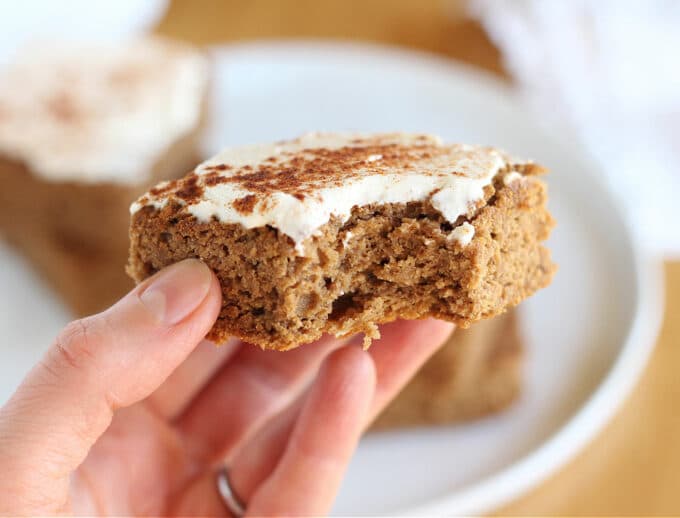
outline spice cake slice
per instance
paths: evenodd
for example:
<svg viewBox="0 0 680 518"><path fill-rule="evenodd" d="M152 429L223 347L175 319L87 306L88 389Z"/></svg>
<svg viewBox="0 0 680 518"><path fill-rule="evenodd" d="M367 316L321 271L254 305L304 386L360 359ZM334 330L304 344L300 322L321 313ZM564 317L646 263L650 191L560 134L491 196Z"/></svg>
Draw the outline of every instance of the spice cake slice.
<svg viewBox="0 0 680 518"><path fill-rule="evenodd" d="M492 148L443 143L439 138L426 135L392 134L310 134L291 141L228 149L202 164L181 180L161 183L131 206L131 243L128 272L138 283L166 265L191 257L201 258L215 271L222 285L223 307L209 338L220 342L233 335L266 348L284 350L315 340L323 333L342 335L364 332L367 344L378 335L377 324L398 319L441 318L465 327L475 321L499 314L550 282L555 268L543 243L554 223L546 208L546 186L536 176L544 170L533 163L515 160Z"/></svg>
<svg viewBox="0 0 680 518"><path fill-rule="evenodd" d="M171 40L151 37L116 43L38 42L20 50L14 60L0 69L0 235L18 248L78 315L89 314L105 308L131 288L132 283L124 271L128 250L129 204L159 181L182 176L199 162L198 146L206 111L210 66L207 56L196 48Z"/></svg>

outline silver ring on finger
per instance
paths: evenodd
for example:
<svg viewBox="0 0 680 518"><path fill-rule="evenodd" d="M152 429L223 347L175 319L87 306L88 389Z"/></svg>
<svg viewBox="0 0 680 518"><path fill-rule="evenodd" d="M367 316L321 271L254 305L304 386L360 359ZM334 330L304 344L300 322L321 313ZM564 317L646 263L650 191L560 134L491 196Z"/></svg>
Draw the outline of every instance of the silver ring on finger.
<svg viewBox="0 0 680 518"><path fill-rule="evenodd" d="M224 467L218 471L216 480L218 493L229 512L235 517L240 518L244 516L246 511L246 508L242 500L236 494L231 485L228 468Z"/></svg>

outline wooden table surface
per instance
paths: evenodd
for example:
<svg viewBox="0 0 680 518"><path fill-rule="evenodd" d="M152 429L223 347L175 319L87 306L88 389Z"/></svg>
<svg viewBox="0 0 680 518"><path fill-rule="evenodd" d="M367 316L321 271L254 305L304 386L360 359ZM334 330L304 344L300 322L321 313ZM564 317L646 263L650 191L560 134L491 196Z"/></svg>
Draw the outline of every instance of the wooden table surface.
<svg viewBox="0 0 680 518"><path fill-rule="evenodd" d="M666 262L666 316L656 348L641 380L631 397L598 437L563 469L525 496L497 511L501 515L680 515L680 331L680 262ZM452 0L175 0L158 27L160 33L200 44L270 38L335 38L377 42L411 47L439 53L470 63L506 77L499 54L477 23L466 18L462 4Z"/></svg>

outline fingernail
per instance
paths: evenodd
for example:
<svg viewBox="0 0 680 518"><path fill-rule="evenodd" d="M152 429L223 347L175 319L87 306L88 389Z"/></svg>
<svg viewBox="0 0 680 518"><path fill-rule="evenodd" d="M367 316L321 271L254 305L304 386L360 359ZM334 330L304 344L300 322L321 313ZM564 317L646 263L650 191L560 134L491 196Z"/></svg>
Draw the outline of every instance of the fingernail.
<svg viewBox="0 0 680 518"><path fill-rule="evenodd" d="M194 311L203 301L207 295L212 281L212 276L208 267L200 261L195 259L188 259L166 268L157 274L139 296L140 301L153 316L157 320L167 325L177 324Z"/></svg>

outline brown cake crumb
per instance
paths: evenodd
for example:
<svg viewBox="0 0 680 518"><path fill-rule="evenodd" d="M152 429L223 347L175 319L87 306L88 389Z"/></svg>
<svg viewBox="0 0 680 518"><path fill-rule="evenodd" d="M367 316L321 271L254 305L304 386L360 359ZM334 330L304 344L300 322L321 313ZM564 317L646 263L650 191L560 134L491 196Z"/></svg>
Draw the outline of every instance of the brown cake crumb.
<svg viewBox="0 0 680 518"><path fill-rule="evenodd" d="M378 324L401 318L414 319L433 317L454 322L461 326L502 313L550 282L555 268L544 245L554 223L546 208L546 185L535 176L544 171L537 165L507 161L484 189L484 195L455 221L447 221L428 199L401 203L371 203L353 207L347 219L334 216L300 244L271 224L250 228L214 217L201 221L186 208L203 200L201 193L188 187L196 185L195 173L161 188L166 194L143 199L135 206L130 229L131 243L128 272L138 283L165 266L190 257L198 257L215 271L222 285L223 307L209 337L219 343L232 335L267 348L285 350L316 340L323 332L341 336L360 332L366 335L366 345L379 336ZM430 140L399 146L384 144L377 136L375 141L358 140L358 148L304 149L297 153L266 154L258 164L232 168L233 164L215 165L209 163L201 175L203 183L238 182L245 195L231 202L239 214L264 210L272 193L281 192L304 197L318 196L314 186L341 183L358 174L381 174L385 170L408 170L427 155L442 158L449 149ZM426 174L474 174L474 167L464 171L453 166ZM375 171L367 169L377 155L381 155ZM475 159L485 160L476 150Z"/></svg>

